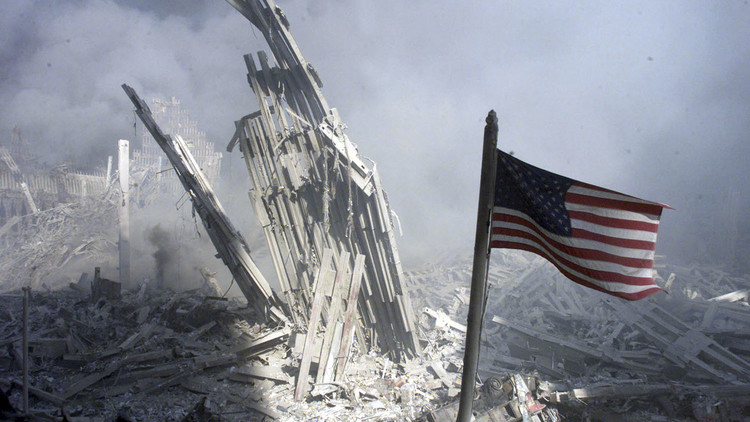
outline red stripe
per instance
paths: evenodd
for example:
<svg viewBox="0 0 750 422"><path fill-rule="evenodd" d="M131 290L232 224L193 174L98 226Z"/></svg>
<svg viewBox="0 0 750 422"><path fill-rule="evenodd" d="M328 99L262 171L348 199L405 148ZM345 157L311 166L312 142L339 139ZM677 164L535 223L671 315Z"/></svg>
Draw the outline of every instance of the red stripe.
<svg viewBox="0 0 750 422"><path fill-rule="evenodd" d="M658 205L646 203L638 203L615 199L601 198L575 193L567 192L565 198L565 202L604 208L621 210L660 216L663 208Z"/></svg>
<svg viewBox="0 0 750 422"><path fill-rule="evenodd" d="M597 241L611 245L634 249L638 249L652 251L655 249L655 242L641 240L627 239L603 235L601 234L595 233L582 229L572 228L571 237Z"/></svg>
<svg viewBox="0 0 750 422"><path fill-rule="evenodd" d="M662 289L656 285L652 288L635 293L614 292L597 285L591 283L573 274L565 268L558 265L550 260L550 258L546 252L526 244L504 241L492 241L490 245L493 248L507 248L523 250L538 254L551 262L562 273L568 278L580 285L606 293L614 296L633 301L642 299Z"/></svg>
<svg viewBox="0 0 750 422"><path fill-rule="evenodd" d="M584 221L608 227L623 229L646 231L656 233L658 229L658 223L651 223L631 220L606 217L601 216L587 212L567 210L570 218Z"/></svg>
<svg viewBox="0 0 750 422"><path fill-rule="evenodd" d="M556 249L579 258L610 262L636 268L652 268L653 261L649 259L645 259L625 257L598 250L570 246L562 243L551 238L533 223L520 217L506 214L494 214L493 220L507 222L521 225L532 230L541 238L553 245ZM492 234L499 234L500 228L492 228ZM511 231L522 231L505 228L502 230Z"/></svg>
<svg viewBox="0 0 750 422"><path fill-rule="evenodd" d="M653 277L638 277L628 276L624 274L615 272L595 270L583 266L569 260L559 255L553 250L544 245L539 243L537 239L529 233L516 231L513 235L527 239L536 243L544 250L567 267L586 275L597 280L612 282L618 282L633 285L648 285L653 284ZM493 228L493 235L510 235L502 228Z"/></svg>

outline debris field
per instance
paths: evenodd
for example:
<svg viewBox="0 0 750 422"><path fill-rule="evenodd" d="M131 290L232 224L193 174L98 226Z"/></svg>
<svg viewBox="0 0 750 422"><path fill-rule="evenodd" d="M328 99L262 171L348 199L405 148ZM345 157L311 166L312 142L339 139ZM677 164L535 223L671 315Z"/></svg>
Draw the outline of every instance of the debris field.
<svg viewBox="0 0 750 422"><path fill-rule="evenodd" d="M105 173L80 174L60 168L53 175L33 177L22 149L0 149L0 207L0 394L0 420L109 421L304 421L455 421L462 373L472 259L451 252L422 267L403 270L397 245L393 215L375 163L363 156L345 133L343 120L322 95L320 74L304 58L290 31L289 19L272 0L227 0L264 37L271 54L244 55L248 83L259 109L237 117L227 151L240 150L249 174L249 200L265 241L275 274L264 274L214 190L220 156L182 110L175 113L180 131L157 120L171 102L154 101L155 113L130 85L121 85L146 130L143 141L150 143L130 159L128 140L119 140L118 172L112 172L111 156ZM750 421L750 277L719 268L683 267L660 262L656 280L665 291L638 302L627 302L572 284L541 258L521 252L496 250L491 259L474 408L476 421ZM129 245L134 224L153 198L177 188L189 202L198 234L205 235L232 279L219 281L210 268L197 266L184 278L170 281L169 286L201 286L193 289L168 288L161 270L154 279L137 277ZM242 297L229 296L220 285L238 285Z"/></svg>

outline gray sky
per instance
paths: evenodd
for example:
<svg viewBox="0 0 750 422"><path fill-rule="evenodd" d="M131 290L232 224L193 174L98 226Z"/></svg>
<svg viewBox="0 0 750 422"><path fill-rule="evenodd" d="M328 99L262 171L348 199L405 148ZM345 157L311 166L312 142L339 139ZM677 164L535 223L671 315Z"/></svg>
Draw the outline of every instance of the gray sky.
<svg viewBox="0 0 750 422"><path fill-rule="evenodd" d="M678 210L664 212L658 252L667 254L668 260L716 260L733 252L722 238L750 237L747 218L750 134L750 5L745 1L698 2L692 1L564 2L497 1L279 1L303 54L319 72L329 104L338 108L362 154L376 160L392 204L402 223L401 253L409 265L443 249L472 250L484 116L494 107L500 117L500 147L533 164L580 180L672 205ZM0 5L0 143L8 139L13 125L19 124L26 139L51 162L71 155L78 165L104 164L119 138L132 138L133 110L119 84L131 84L144 98L177 96L222 151L233 132L233 121L257 108L246 82L242 55L266 48L262 38L241 15L222 0L156 1L47 1L5 0ZM247 180L235 180L236 190L246 191Z"/></svg>

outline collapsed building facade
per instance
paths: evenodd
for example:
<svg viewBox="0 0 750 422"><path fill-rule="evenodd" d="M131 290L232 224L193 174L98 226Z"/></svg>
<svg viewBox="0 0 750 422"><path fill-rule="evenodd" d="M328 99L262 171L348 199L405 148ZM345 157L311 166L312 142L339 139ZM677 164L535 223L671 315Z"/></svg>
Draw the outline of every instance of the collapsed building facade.
<svg viewBox="0 0 750 422"><path fill-rule="evenodd" d="M12 220L16 222L27 216L65 204L79 202L89 198L100 198L108 188L116 169L112 169L112 161L103 162L99 170L83 171L71 169L69 164L64 163L51 167L41 164L40 159L32 154L28 144L22 136L20 127L15 126L8 141L0 144L0 226L1 230L14 230L12 225L5 226ZM153 98L152 105L155 119L171 133L180 134L184 139L212 185L218 181L221 165L222 153L215 150L214 143L207 140L205 132L198 129L197 121L191 119L187 111L181 107L179 100L173 97L168 100ZM140 190L138 198L145 197L153 188L161 193L175 193L183 191L178 181L164 170L172 169L163 159L163 154L148 132L143 132L141 147L132 151L131 171L136 177L133 184Z"/></svg>
<svg viewBox="0 0 750 422"><path fill-rule="evenodd" d="M10 291L25 286L39 287L56 284L60 268L78 261L84 254L101 262L107 262L113 245L112 238L107 233L116 221L116 215L112 206L103 205L101 200L108 190L106 161L102 160L101 169L86 172L74 170L66 163L52 167L42 164L40 158L33 155L17 126L7 143L0 144L0 271L3 275L0 292ZM79 225L84 220L89 220L89 225Z"/></svg>
<svg viewBox="0 0 750 422"><path fill-rule="evenodd" d="M22 138L20 128L15 126L7 145L0 144L0 227L4 226L12 220L16 221L22 216L34 214L42 210L53 208L58 205L100 195L105 189L107 184L105 171L83 172L73 170L65 163L50 169L40 164L39 159L31 154L27 142Z"/></svg>
<svg viewBox="0 0 750 422"><path fill-rule="evenodd" d="M236 132L229 145L231 151L237 143L245 159L252 184L250 199L266 236L283 294L293 321L299 325L307 325L307 310L313 305L315 293L313 281L323 265L330 265L325 259L325 249L331 250L331 259L337 272L354 273L357 255L363 255L362 288L357 300L362 325L357 325L356 334L360 344L399 354L414 355L419 349L410 300L403 287L403 273L395 238L391 211L375 164L364 159L343 131L345 127L336 110L329 107L320 90L322 83L314 68L305 61L288 29L289 24L283 12L272 2L246 1L230 1L264 36L273 54L273 64L263 51L259 53L257 63L250 54L245 56L249 82L260 109L235 122Z"/></svg>

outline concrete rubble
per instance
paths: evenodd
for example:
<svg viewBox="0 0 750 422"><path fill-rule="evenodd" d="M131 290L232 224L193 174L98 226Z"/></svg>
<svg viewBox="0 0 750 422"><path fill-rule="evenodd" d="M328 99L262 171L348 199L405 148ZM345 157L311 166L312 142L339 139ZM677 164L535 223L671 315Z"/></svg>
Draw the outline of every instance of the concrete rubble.
<svg viewBox="0 0 750 422"><path fill-rule="evenodd" d="M32 300L30 354L32 358L31 394L39 400L33 413L40 417L67 415L75 420L112 420L120 413L127 413L130 420L179 420L193 404L193 395L170 392L169 387L181 386L182 391L197 391L196 398L213 391L218 392L212 398L215 402L240 403L222 409L239 414L259 412L277 416L277 412L256 403L242 404L252 393L242 382L227 388L234 371L239 373L256 359L269 359L274 346L288 338L288 330L247 322L261 320L251 307L223 297L209 281L200 289L176 293L168 290L155 290L152 285L142 284L139 289L121 291L121 295L98 294L96 287L99 280L83 274L80 281L71 285L69 289L50 292L35 292ZM20 301L14 296L2 296L0 344L5 353L0 353L3 390L19 383L14 375L19 364ZM213 378L218 370L219 380Z"/></svg>

